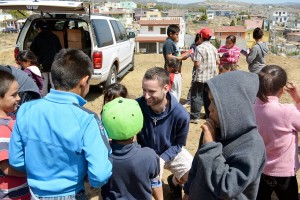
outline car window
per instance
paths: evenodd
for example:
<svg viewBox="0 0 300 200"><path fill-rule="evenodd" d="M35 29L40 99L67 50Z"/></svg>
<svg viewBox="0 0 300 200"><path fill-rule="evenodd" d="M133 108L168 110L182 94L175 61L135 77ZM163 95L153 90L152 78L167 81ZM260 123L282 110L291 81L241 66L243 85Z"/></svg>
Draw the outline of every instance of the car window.
<svg viewBox="0 0 300 200"><path fill-rule="evenodd" d="M111 20L110 21L110 22L113 28L117 43L118 42L124 41L129 39L128 38L126 32L126 31L123 26L119 21Z"/></svg>
<svg viewBox="0 0 300 200"><path fill-rule="evenodd" d="M115 22L117 23L122 36L123 41L124 40L127 40L128 39L126 31L123 25L118 21Z"/></svg>
<svg viewBox="0 0 300 200"><path fill-rule="evenodd" d="M96 37L96 39L98 47L102 47L107 46L113 44L113 39L109 25L107 21L108 20L95 19L92 21Z"/></svg>

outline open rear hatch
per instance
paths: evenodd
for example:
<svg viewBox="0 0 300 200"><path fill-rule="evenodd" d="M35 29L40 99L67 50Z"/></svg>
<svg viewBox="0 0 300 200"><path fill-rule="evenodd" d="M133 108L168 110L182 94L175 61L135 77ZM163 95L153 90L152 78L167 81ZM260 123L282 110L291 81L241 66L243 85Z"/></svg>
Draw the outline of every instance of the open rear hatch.
<svg viewBox="0 0 300 200"><path fill-rule="evenodd" d="M84 2L64 1L0 1L0 9L7 10L20 10L18 11L24 10L36 12L42 12L61 13L89 13L90 9L89 10L90 5L88 2Z"/></svg>

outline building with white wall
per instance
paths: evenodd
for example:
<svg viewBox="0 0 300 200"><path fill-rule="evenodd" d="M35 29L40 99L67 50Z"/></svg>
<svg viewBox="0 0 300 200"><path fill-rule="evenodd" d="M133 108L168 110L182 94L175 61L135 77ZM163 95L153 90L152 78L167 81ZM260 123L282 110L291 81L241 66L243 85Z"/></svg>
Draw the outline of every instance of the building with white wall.
<svg viewBox="0 0 300 200"><path fill-rule="evenodd" d="M138 34L136 38L136 52L147 53L162 53L162 48L165 41L167 37L167 29L170 24L175 24L179 26L180 27L179 40L177 44L179 48L183 48L184 46L184 38L186 30L186 24L182 17L162 17L160 18L141 18L139 22L140 26L140 29Z"/></svg>

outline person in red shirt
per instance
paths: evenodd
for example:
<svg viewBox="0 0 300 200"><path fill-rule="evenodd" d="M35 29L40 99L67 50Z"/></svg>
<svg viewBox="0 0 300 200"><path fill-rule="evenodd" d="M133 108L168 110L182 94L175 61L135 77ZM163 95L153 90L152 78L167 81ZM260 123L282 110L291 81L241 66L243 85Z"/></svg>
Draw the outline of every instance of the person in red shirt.
<svg viewBox="0 0 300 200"><path fill-rule="evenodd" d="M226 43L225 45L220 47L218 51L220 59L219 72L221 67L222 68L224 64L235 64L238 62L240 54L240 50L239 47L235 46L236 41L236 37L233 35L228 35L226 39Z"/></svg>
<svg viewBox="0 0 300 200"><path fill-rule="evenodd" d="M8 115L9 113L17 110L20 99L18 92L18 83L14 76L10 73L4 70L0 70L0 131L0 188L0 199L11 200L30 200L30 195L29 188L27 184L27 179L25 174L16 170L9 165L8 158L8 148L11 134L13 126L15 121Z"/></svg>

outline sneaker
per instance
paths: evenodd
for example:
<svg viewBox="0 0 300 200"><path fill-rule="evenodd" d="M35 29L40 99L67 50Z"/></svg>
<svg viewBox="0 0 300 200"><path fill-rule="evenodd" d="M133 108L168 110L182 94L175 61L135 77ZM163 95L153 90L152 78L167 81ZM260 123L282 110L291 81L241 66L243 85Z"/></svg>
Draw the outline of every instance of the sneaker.
<svg viewBox="0 0 300 200"><path fill-rule="evenodd" d="M172 180L174 175L172 174L169 176L168 176L167 180L169 187L170 190L168 195L168 199L173 200L182 200L182 186L180 185L175 186Z"/></svg>
<svg viewBox="0 0 300 200"><path fill-rule="evenodd" d="M200 119L190 119L190 123L192 123L196 124L200 123Z"/></svg>

